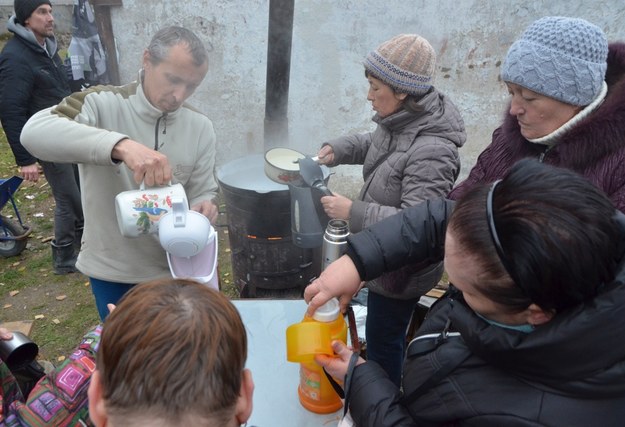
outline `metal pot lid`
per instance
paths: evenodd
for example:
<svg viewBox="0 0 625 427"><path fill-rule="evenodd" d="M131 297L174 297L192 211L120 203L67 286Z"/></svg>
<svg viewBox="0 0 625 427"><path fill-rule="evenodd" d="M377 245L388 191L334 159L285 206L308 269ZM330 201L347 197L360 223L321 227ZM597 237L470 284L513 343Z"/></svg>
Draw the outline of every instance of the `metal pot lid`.
<svg viewBox="0 0 625 427"><path fill-rule="evenodd" d="M268 193L276 191L288 191L288 186L277 183L266 177L264 170L265 160L261 154L254 154L235 159L221 166L217 167L217 177L219 182L233 188L252 191L259 193Z"/></svg>

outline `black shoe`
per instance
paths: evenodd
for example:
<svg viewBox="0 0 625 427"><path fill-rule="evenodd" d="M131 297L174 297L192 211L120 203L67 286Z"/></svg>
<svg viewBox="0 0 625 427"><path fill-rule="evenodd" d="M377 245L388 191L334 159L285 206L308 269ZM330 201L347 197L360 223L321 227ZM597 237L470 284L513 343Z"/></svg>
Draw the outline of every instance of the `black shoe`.
<svg viewBox="0 0 625 427"><path fill-rule="evenodd" d="M73 242L68 243L61 246L57 245L54 240L51 244L54 273L58 275L62 275L77 272L75 265L77 259L77 255L75 252Z"/></svg>

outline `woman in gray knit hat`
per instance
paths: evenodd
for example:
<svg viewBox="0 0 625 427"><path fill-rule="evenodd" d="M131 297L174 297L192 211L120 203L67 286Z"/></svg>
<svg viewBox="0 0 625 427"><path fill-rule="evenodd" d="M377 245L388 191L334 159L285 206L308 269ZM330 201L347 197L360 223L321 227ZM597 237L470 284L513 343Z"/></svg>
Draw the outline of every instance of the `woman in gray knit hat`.
<svg viewBox="0 0 625 427"><path fill-rule="evenodd" d="M476 184L491 182L502 177L514 163L523 158L536 158L543 162L571 169L581 174L606 193L618 209L625 213L625 43L619 42L609 44L603 30L584 19L564 17L544 17L532 23L508 51L500 75L507 87L510 97L508 112L501 126L494 131L491 144L481 153L469 176L450 193L450 199L457 199Z"/></svg>
<svg viewBox="0 0 625 427"><path fill-rule="evenodd" d="M350 231L355 232L422 201L447 195L459 174L460 164L458 149L464 144L466 137L463 120L456 106L433 86L436 58L435 51L427 40L416 34L401 34L383 43L375 50L369 53L364 60L365 74L369 84L368 99L376 113L372 120L378 125L373 132L346 136L325 142L319 152L320 163L332 166L343 164L363 164L364 185L358 198L353 201L340 195L322 197L321 201L329 217L349 220ZM405 343L405 332L419 298L437 284L442 277L442 263L426 264L419 266L411 266L368 283L366 334L367 356L381 365L398 386L400 381Z"/></svg>

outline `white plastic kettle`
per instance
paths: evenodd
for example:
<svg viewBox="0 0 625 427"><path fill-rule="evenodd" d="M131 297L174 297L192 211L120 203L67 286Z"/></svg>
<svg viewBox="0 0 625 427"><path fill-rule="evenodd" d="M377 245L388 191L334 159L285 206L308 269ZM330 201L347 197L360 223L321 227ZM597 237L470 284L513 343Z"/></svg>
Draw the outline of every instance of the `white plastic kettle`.
<svg viewBox="0 0 625 427"><path fill-rule="evenodd" d="M161 245L167 253L167 257L170 270L174 278L190 278L219 290L217 268L218 250L216 233L209 220L202 214L189 209L186 199L172 199L172 210L161 218L159 225L159 238Z"/></svg>
<svg viewBox="0 0 625 427"><path fill-rule="evenodd" d="M175 256L182 257L187 257L195 256L203 250L207 243L207 237L209 236L211 229L210 221L201 213L189 210L186 199L176 198L172 200L172 209L160 219L158 232L161 245L167 252Z"/></svg>

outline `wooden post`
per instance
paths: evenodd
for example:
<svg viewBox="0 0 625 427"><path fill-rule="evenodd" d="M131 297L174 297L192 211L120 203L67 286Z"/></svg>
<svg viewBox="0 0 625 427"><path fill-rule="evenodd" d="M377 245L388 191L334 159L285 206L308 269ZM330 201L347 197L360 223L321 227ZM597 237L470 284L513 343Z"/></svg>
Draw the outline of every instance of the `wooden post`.
<svg viewBox="0 0 625 427"><path fill-rule="evenodd" d="M117 59L117 55L111 19L110 10L110 6L122 6L122 0L92 0L92 3L100 37L106 53L107 67L107 71L111 84L116 85L120 85L119 69Z"/></svg>

